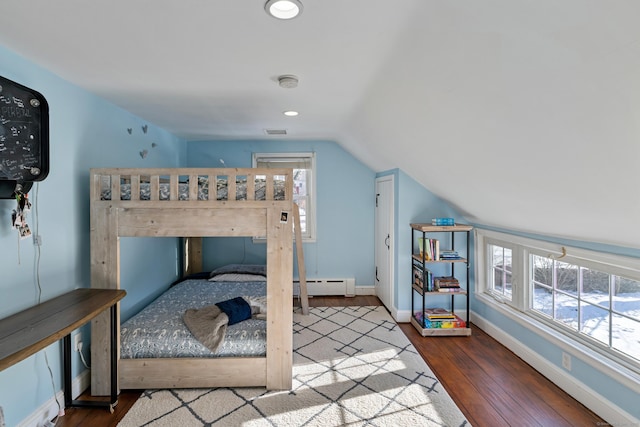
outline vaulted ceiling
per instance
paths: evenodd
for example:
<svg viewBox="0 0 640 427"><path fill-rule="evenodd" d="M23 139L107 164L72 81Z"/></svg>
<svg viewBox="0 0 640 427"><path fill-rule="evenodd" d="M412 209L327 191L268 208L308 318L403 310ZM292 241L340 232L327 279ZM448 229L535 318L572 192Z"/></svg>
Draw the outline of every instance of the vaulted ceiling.
<svg viewBox="0 0 640 427"><path fill-rule="evenodd" d="M638 157L640 150L640 2L633 0L526 0L304 0L303 14L286 22L265 15L263 0L95 1L67 0L4 0L0 9L0 44L69 81L187 140L272 138L265 129L286 129L288 140L333 139L376 171L399 168L460 210L470 221L521 231L640 248L640 214ZM278 87L278 75L297 75L300 84L294 90ZM292 109L301 112L296 118L285 117L281 112Z"/></svg>

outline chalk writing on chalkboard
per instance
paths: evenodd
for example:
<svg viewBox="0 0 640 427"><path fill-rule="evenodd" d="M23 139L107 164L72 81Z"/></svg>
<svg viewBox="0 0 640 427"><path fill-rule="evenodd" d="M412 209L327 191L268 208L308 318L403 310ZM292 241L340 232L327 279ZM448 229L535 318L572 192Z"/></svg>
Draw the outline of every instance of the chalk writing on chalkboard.
<svg viewBox="0 0 640 427"><path fill-rule="evenodd" d="M40 93L0 76L0 181L6 180L21 184L45 179L49 171L49 138L48 105L45 99Z"/></svg>

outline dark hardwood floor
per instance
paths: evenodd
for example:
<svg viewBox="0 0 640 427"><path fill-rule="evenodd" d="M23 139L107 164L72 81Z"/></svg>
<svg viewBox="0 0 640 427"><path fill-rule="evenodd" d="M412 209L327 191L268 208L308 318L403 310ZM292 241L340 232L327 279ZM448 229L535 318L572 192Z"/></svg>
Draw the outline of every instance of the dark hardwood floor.
<svg viewBox="0 0 640 427"><path fill-rule="evenodd" d="M473 325L471 337L423 337L407 322L399 325L422 356L469 421L473 427L498 427L503 426L526 427L576 427L603 426L608 424L545 378L513 353ZM141 391L123 390L119 397L119 402L113 414L103 409L72 408L57 422L56 427L96 426L115 427L139 397ZM382 305L376 296L359 296L354 298L332 297L315 297L310 299L310 306Z"/></svg>

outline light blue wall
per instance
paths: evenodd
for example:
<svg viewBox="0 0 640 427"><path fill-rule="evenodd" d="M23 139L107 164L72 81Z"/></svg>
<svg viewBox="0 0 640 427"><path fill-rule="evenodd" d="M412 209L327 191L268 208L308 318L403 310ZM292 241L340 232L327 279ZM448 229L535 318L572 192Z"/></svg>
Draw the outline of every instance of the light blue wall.
<svg viewBox="0 0 640 427"><path fill-rule="evenodd" d="M379 173L376 176L394 175L396 203L394 215L396 219L395 230L396 239L395 300L397 310L409 310L411 306L411 264L410 252L411 240L410 223L430 222L433 217L442 216L454 217L457 222L463 223L467 222L456 210L414 180L398 169ZM474 269L472 267L469 288L471 289L470 300L471 309L512 337L537 353L551 363L561 367L562 349L530 330L516 323L476 298L474 294L475 284ZM566 372L575 378L637 418L640 418L640 410L637 393L578 359L573 357L571 372ZM477 227L481 227L525 237L543 240L564 245L633 257L640 258L640 249L623 247L534 235L489 227L478 224L471 224ZM474 259L474 240L472 236L470 259ZM463 308L463 304L458 305L458 301L463 302L463 299L456 299L456 307Z"/></svg>
<svg viewBox="0 0 640 427"><path fill-rule="evenodd" d="M441 199L432 193L401 170L396 169L379 173L377 177L390 175L394 175L395 207L395 271L394 301L398 311L411 310L411 285L412 281L411 264L411 223L430 223L432 218L439 217L453 217L458 223L464 223L462 216ZM428 302L430 306L449 306L447 300L439 297ZM457 304L463 300L456 300L456 309L465 307ZM442 238L439 234L437 238Z"/></svg>
<svg viewBox="0 0 640 427"><path fill-rule="evenodd" d="M192 141L188 143L187 158L188 167L223 167L218 159L223 159L226 167L251 167L253 152L316 152L317 232L317 242L303 244L306 270L308 278L356 278L356 285L374 285L374 251L373 246L375 190L375 173L334 142L324 141ZM254 243L249 239L228 239L216 238L207 240L204 244L204 267L208 270L229 262L264 262L264 243Z"/></svg>
<svg viewBox="0 0 640 427"><path fill-rule="evenodd" d="M571 372L564 371L566 375L570 375L575 378L620 407L636 418L640 420L640 397L638 393L575 357L572 360ZM529 348L534 350L538 354L549 362L562 368L562 357L563 349L530 330L508 318L490 306L475 298L475 294L471 293L471 303L472 310ZM476 224L476 226L504 233L556 243L562 245L631 257L640 258L640 249L615 246L582 241L578 241L523 233Z"/></svg>
<svg viewBox="0 0 640 427"><path fill-rule="evenodd" d="M113 105L76 87L0 46L0 75L41 92L49 102L51 134L51 171L47 179L31 191L30 198L37 204L39 232L43 241L39 271L43 300L89 284L89 232L88 171L90 167L221 167L220 158L229 167L250 167L252 152L317 152L318 241L304 245L308 277L355 277L357 285L374 285L374 251L373 247L375 176L394 175L396 200L394 301L398 310L410 310L410 222L427 222L437 216L451 216L464 223L463 218L451 207L400 170L393 170L376 174L332 141L227 141L185 142ZM178 250L176 239L121 239L121 281L128 294L122 304L122 318L127 318L159 293L176 275ZM31 239L18 242L17 233L9 227L9 219L15 202L0 199L0 265L2 269L0 317L4 317L36 303L35 252ZM0 401L8 426L17 424L50 398L53 392L42 351L28 359L0 373ZM264 260L264 247L244 238L241 242L209 238L205 246L205 268L211 269L229 261L260 262ZM637 395L623 386L575 360L571 374L640 419ZM472 309L553 363L560 363L560 349L507 319L491 308L474 299L472 294ZM640 250L546 238L559 243L640 258ZM57 388L61 387L61 347L57 343L46 350ZM33 229L36 220L31 212L29 222ZM79 372L79 360L74 360L76 376ZM142 125L150 125L147 134L142 133ZM148 154L144 160L139 153L146 148Z"/></svg>
<svg viewBox="0 0 640 427"><path fill-rule="evenodd" d="M30 198L39 215L36 221L34 208L28 216L28 223L33 230L37 222L42 241L39 272L43 301L74 289L90 286L89 231L89 167L174 167L184 164L186 151L183 141L98 97L94 96L0 46L0 75L42 93L49 103L50 115L50 175L29 193ZM0 372L0 404L3 408L7 425L16 425L54 395L43 352L46 351L54 377L56 391L61 389L61 348L58 343L24 361ZM35 250L31 238L18 242L17 231L10 228L10 217L16 201L0 200L0 293L0 319L37 303ZM152 279L163 278L167 286L175 275L175 258L177 243L174 238L155 245L143 239L138 242L123 242L121 276L124 289L134 280L149 283ZM138 305L136 298L143 298L135 292L123 300L123 312ZM139 267L136 254L145 254L146 267ZM83 328L85 352L88 356L88 328ZM80 373L80 359L74 360L74 376ZM148 149L148 154L144 160L139 153ZM142 133L142 125L148 125L148 133Z"/></svg>

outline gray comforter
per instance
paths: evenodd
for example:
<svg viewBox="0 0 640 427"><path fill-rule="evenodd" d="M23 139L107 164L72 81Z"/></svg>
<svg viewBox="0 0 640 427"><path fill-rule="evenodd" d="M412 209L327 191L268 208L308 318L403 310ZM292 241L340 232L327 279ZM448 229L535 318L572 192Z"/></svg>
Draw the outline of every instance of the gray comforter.
<svg viewBox="0 0 640 427"><path fill-rule="evenodd" d="M121 358L198 357L264 356L266 352L266 321L252 318L227 327L224 341L215 353L211 352L190 333L183 320L183 315L187 309L198 309L238 296L266 296L266 282L210 282L206 280L188 280L178 284L171 288L139 313L121 325Z"/></svg>

